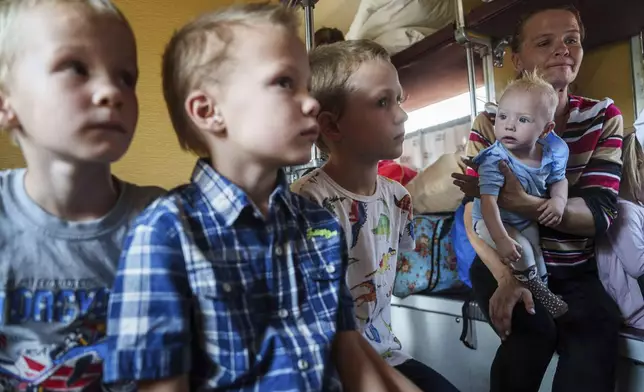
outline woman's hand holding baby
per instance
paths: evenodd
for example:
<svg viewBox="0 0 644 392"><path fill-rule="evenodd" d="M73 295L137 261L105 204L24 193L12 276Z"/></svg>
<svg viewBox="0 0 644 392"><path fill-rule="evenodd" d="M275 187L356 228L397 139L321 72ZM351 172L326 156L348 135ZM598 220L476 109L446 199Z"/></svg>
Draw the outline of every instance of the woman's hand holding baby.
<svg viewBox="0 0 644 392"><path fill-rule="evenodd" d="M530 196L525 190L520 181L505 162L501 161L498 166L505 179L504 184L499 195L499 205L503 208L507 210L522 214L525 214L525 211L533 208L535 206L531 202L534 197Z"/></svg>
<svg viewBox="0 0 644 392"><path fill-rule="evenodd" d="M536 209L540 204L542 199L529 195L525 190L516 176L505 162L501 161L499 164L499 169L505 178L504 184L498 196L498 204L504 209L525 215L531 219L536 219ZM453 173L451 178L454 178L453 184L459 187L466 197L480 197L479 190L479 178L465 174L459 173ZM464 163L475 171L478 169L478 165L474 164L471 160L463 158Z"/></svg>

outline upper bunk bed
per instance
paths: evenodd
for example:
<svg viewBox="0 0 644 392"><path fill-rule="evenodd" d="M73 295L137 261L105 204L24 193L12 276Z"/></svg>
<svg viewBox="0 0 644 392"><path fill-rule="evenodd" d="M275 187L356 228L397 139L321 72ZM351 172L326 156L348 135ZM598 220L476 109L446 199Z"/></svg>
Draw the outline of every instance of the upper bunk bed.
<svg viewBox="0 0 644 392"><path fill-rule="evenodd" d="M574 5L581 13L587 32L584 46L587 51L606 44L627 39L644 30L644 0L613 0L608 7L606 2L593 0L492 0L481 4L473 8L465 17L465 25L469 31L489 37L495 42L511 35L520 17L538 8ZM394 55L392 61L398 70L401 83L409 97L404 107L408 110L412 110L467 91L468 87L466 51L455 39L455 24L450 24L433 34ZM482 62L478 56L473 56L477 87L483 84Z"/></svg>

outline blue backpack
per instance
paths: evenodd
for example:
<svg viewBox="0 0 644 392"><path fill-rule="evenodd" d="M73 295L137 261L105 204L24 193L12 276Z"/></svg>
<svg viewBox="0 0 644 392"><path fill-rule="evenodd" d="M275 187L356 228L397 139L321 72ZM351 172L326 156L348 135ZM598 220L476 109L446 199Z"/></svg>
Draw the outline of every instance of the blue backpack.
<svg viewBox="0 0 644 392"><path fill-rule="evenodd" d="M457 261L457 267L458 279L469 287L473 287L470 279L469 270L476 256L476 253L469 241L467 237L466 229L464 223L464 206L462 203L456 211L454 217L454 224L453 224L450 237Z"/></svg>

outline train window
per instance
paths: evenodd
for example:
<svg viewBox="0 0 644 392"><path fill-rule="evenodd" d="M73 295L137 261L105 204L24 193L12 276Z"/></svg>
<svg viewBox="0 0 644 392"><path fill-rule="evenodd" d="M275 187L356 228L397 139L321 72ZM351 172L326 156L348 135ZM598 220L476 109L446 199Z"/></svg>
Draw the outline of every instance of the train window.
<svg viewBox="0 0 644 392"><path fill-rule="evenodd" d="M456 96L412 111L408 113L409 118L405 124L405 132L410 133L422 129L435 126L440 124L444 124L460 118L465 117L470 115L469 92L464 93ZM477 102L477 110L481 111L485 102L485 87L481 87L476 90Z"/></svg>

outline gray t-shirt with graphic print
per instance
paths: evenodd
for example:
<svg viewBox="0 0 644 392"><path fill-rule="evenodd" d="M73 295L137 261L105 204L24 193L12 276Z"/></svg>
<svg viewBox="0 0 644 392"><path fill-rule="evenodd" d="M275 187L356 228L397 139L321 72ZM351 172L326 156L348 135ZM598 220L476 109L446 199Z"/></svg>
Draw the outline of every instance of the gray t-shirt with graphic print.
<svg viewBox="0 0 644 392"><path fill-rule="evenodd" d="M123 241L131 221L156 197L163 193L162 189L154 187L140 187L119 181L120 196L114 208L106 215L98 220L79 222L64 221L47 213L30 199L24 189L25 169L0 171L0 391L101 391L102 358L106 347L104 337L108 295L115 276ZM129 385L114 389L130 389Z"/></svg>

